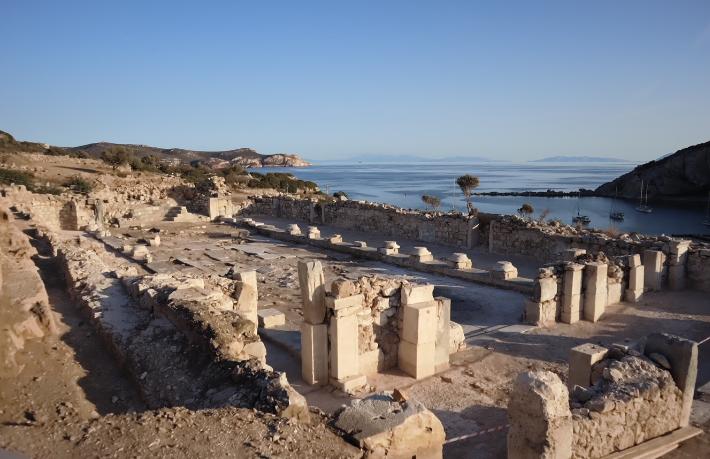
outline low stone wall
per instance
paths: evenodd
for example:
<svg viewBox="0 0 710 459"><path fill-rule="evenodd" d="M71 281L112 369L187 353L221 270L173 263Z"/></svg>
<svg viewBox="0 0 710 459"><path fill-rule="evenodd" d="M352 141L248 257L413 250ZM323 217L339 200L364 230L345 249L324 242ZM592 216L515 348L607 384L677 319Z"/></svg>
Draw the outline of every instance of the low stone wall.
<svg viewBox="0 0 710 459"><path fill-rule="evenodd" d="M367 232L376 232L381 234L460 247L472 247L478 244L481 237L478 227L478 218L466 216L458 212L448 213L430 213L414 210L407 210L395 206L359 201L320 201L294 198L287 196L251 197L251 203L241 211L241 215L265 215L317 224L321 224Z"/></svg>

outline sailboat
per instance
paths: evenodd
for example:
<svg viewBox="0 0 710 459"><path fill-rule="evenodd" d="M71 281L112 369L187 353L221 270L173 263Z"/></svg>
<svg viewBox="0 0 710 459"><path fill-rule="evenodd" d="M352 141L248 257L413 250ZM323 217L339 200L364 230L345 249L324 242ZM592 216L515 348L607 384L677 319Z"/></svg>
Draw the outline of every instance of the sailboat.
<svg viewBox="0 0 710 459"><path fill-rule="evenodd" d="M613 220L619 221L623 221L624 219L624 213L620 211L614 211L614 204L618 193L618 189L615 189L615 196L611 203L609 218Z"/></svg>
<svg viewBox="0 0 710 459"><path fill-rule="evenodd" d="M706 212L706 217L704 221L703 220L703 225L708 226L710 226L710 191L708 194L708 200Z"/></svg>
<svg viewBox="0 0 710 459"><path fill-rule="evenodd" d="M641 185L641 190L640 201L639 206L635 208L636 211L644 213L652 213L652 208L648 204L648 183L646 187L645 199L644 201L644 196L643 179Z"/></svg>
<svg viewBox="0 0 710 459"><path fill-rule="evenodd" d="M588 216L580 214L579 199L580 196L581 198L581 191L580 194L578 198L578 203L577 214L576 216L572 218L572 222L576 224L581 224L585 225L590 223L592 221L591 220Z"/></svg>

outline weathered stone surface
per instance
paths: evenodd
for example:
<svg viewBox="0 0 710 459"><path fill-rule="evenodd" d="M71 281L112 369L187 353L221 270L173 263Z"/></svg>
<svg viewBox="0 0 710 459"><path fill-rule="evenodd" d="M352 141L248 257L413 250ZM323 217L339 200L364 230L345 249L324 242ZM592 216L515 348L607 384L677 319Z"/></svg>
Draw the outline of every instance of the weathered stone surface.
<svg viewBox="0 0 710 459"><path fill-rule="evenodd" d="M531 371L520 374L515 382L508 407L509 428L507 442L508 458L513 459L547 458L566 459L572 457L572 444L573 430L568 398L568 391L557 375L547 371Z"/></svg>
<svg viewBox="0 0 710 459"><path fill-rule="evenodd" d="M258 310L258 316L259 326L265 328L271 328L283 325L285 324L285 314L278 310L270 308Z"/></svg>
<svg viewBox="0 0 710 459"><path fill-rule="evenodd" d="M437 297L435 300L437 305L436 312L436 328L435 351L435 372L438 373L445 370L449 367L449 351L451 344L450 340L451 326L450 316L451 300L443 297Z"/></svg>
<svg viewBox="0 0 710 459"><path fill-rule="evenodd" d="M606 356L608 349L604 347L590 343L586 343L575 347L570 350L569 361L568 387L572 388L576 385L583 387L588 387L591 383L591 376L592 366Z"/></svg>
<svg viewBox="0 0 710 459"><path fill-rule="evenodd" d="M645 291L659 291L662 287L662 280L664 256L663 252L654 250L647 250L643 252L644 278Z"/></svg>
<svg viewBox="0 0 710 459"><path fill-rule="evenodd" d="M327 385L329 380L328 363L328 325L324 324L313 325L305 322L301 324L301 350L302 376L306 383L313 385Z"/></svg>
<svg viewBox="0 0 710 459"><path fill-rule="evenodd" d="M258 311L258 300L257 279L255 271L245 271L237 273L234 277L237 281L237 291L235 295L236 299L235 310L244 318L252 323L255 333L259 322Z"/></svg>
<svg viewBox="0 0 710 459"><path fill-rule="evenodd" d="M584 283L584 297L583 318L588 321L595 322L599 320L604 313L607 301L607 264L600 262L590 262L585 265L583 281Z"/></svg>
<svg viewBox="0 0 710 459"><path fill-rule="evenodd" d="M389 392L372 395L364 399L354 400L351 405L336 414L335 426L350 436L354 443L364 450L364 458L414 458L433 459L442 457L445 434L441 422L419 402L413 399L398 401Z"/></svg>
<svg viewBox="0 0 710 459"><path fill-rule="evenodd" d="M319 324L324 321L326 309L325 302L325 283L322 265L319 261L298 261L298 271L302 300L304 321L313 324Z"/></svg>
<svg viewBox="0 0 710 459"><path fill-rule="evenodd" d="M434 286L432 285L422 285L408 284L401 287L401 304L405 305L412 304L429 302L434 300L433 294Z"/></svg>
<svg viewBox="0 0 710 459"><path fill-rule="evenodd" d="M418 344L411 343L405 340L401 340L398 349L398 365L403 371L416 379L421 379L435 374L435 342L431 342Z"/></svg>
<svg viewBox="0 0 710 459"><path fill-rule="evenodd" d="M330 374L332 378L341 380L359 374L359 354L357 345L358 339L358 319L356 315L349 315L347 316L331 318L329 325L330 355Z"/></svg>
<svg viewBox="0 0 710 459"><path fill-rule="evenodd" d="M465 337L462 325L452 321L450 323L450 330L449 353L452 354L466 348Z"/></svg>
<svg viewBox="0 0 710 459"><path fill-rule="evenodd" d="M403 305L403 312L402 339L414 344L434 343L436 341L438 324L437 317L438 302L433 300L421 303L409 304ZM448 324L448 317L446 320Z"/></svg>

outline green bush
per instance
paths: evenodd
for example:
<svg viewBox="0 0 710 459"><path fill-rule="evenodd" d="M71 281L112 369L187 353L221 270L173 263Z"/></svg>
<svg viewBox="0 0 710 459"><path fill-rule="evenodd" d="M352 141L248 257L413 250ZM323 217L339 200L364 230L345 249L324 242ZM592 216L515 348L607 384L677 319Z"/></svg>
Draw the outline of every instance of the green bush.
<svg viewBox="0 0 710 459"><path fill-rule="evenodd" d="M0 183L4 184L8 184L24 185L29 189L33 187L34 176L32 173L0 168Z"/></svg>
<svg viewBox="0 0 710 459"><path fill-rule="evenodd" d="M75 176L68 180L65 184L65 186L71 189L76 192L81 193L89 193L93 188L91 184L87 181L81 177Z"/></svg>

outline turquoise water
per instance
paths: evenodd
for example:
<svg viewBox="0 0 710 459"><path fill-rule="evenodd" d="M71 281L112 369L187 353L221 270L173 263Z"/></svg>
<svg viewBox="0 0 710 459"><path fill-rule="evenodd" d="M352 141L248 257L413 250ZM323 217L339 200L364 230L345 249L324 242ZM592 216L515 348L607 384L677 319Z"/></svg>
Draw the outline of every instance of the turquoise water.
<svg viewBox="0 0 710 459"><path fill-rule="evenodd" d="M465 210L465 203L462 194L455 184L456 177L468 173L479 176L481 184L477 191L544 191L548 189L574 191L581 188L592 189L631 170L636 165L628 163L526 163L488 162L487 163L453 164L416 163L412 164L327 164L295 169L291 168L267 168L254 170L258 172L291 172L301 179L314 181L326 192L344 191L353 199L388 203L407 208L425 208L420 197L424 194L437 195L442 201L442 210ZM702 224L705 208L651 204L655 212L649 214L635 212L637 202L594 197L578 198L507 197L474 196L474 203L482 212L513 214L525 201L533 205L536 216L547 209L549 219L557 219L570 224L579 207L580 213L591 218L591 227L606 229L613 226L624 232L634 231L651 234L709 234L710 228ZM608 218L611 208L625 213L624 222L614 222Z"/></svg>

